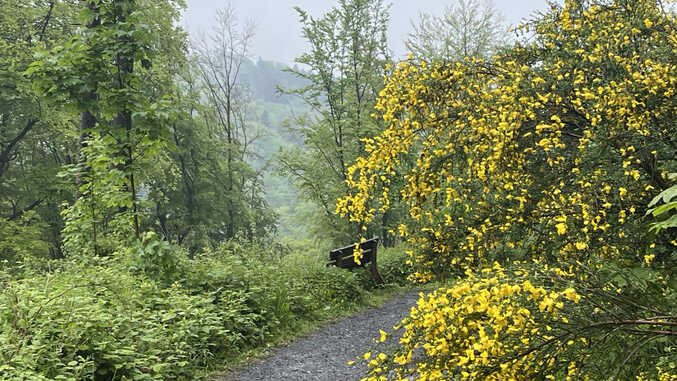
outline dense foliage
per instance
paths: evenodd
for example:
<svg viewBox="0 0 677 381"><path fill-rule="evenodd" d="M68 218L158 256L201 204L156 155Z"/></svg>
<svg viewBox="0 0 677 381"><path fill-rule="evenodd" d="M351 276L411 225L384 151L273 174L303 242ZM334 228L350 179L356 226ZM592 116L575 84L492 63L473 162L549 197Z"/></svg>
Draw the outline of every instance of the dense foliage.
<svg viewBox="0 0 677 381"><path fill-rule="evenodd" d="M221 100L210 96L210 86L193 51L188 50L187 36L176 24L183 3L179 1L153 2L148 1L34 2L3 1L0 25L2 44L2 101L0 108L0 222L0 258L10 264L35 259L57 258L73 254L109 255L122 243L131 244L143 231L154 230L167 240L187 247L194 253L202 247L218 245L222 240L243 238L251 241L267 238L275 232L276 217L264 196L263 172L268 163L260 164L254 153L262 150L251 142L265 129L280 130L282 116L270 117L261 110L247 108L257 102L241 95L246 91L233 92L232 107L225 111ZM274 95L275 81L298 84L291 75L274 77L275 66L262 61L255 65L243 54L247 77L259 79L253 84ZM223 110L229 115L232 123L222 122ZM214 72L219 80L224 75L217 65ZM233 87L246 89L246 84L230 82ZM267 78L259 78L256 72L267 73ZM282 115L291 112L281 106Z"/></svg>
<svg viewBox="0 0 677 381"><path fill-rule="evenodd" d="M59 108L46 104L42 98L35 96L31 82L22 74L33 61L35 52L51 46L74 32L70 22L75 10L61 2L55 3L52 8L43 3L40 7L25 6L23 1L3 0L0 4L0 71L0 259L13 263L28 257L42 258L60 255L60 231L63 225L59 213L60 203L73 200L70 190L55 177L63 165L74 160L76 138L69 132L70 115Z"/></svg>
<svg viewBox="0 0 677 381"><path fill-rule="evenodd" d="M511 380L552 379L675 380L677 307L677 129L675 125L677 22L667 0L568 0L517 29L521 42L498 49L500 24L493 9L477 1L462 1L443 18L424 15L408 43L414 54L406 62L392 64L387 49L388 6L381 0L343 0L318 19L297 8L308 50L284 73L276 63L249 60L254 27L239 23L233 7L217 11L214 34L191 44L177 23L183 0L0 1L0 378L11 380L86 379L195 379L245 350L263 346L302 329L310 321L330 317L366 303L366 292L376 287L367 272L324 267L325 242L342 243L379 234L387 244L408 240L407 254L396 248L379 255L379 269L389 285L440 280L447 285L422 298L397 328L403 335L393 353L364 353L370 380L398 379ZM273 243L279 226L288 237L285 244ZM288 175L299 191L281 178Z"/></svg>
<svg viewBox="0 0 677 381"><path fill-rule="evenodd" d="M8 272L0 272L0 374L3 380L97 379L102 380L146 379L151 380L193 380L210 370L222 370L224 359L230 359L246 351L302 329L312 321L341 314L367 302L366 291L376 286L366 272L352 272L325 267L323 262L302 252L288 254L283 257L275 250L252 245L226 244L188 259L185 251L159 240L151 234L144 237L143 241L112 259L94 259L85 263L71 261L46 275L34 274L18 280ZM393 270L403 268L404 253L392 251L383 254L383 273L388 283L405 283L406 275Z"/></svg>
<svg viewBox="0 0 677 381"><path fill-rule="evenodd" d="M286 91L298 96L313 112L299 118L297 130L304 143L303 147L284 150L278 157L280 170L289 177L299 189L304 197L318 206L320 213L315 223L322 232L331 232L331 238L337 243L355 240L358 226L340 218L334 212L336 199L347 192L345 181L348 175L348 168L354 160L365 152L362 138L374 136L384 129L382 121L371 117L379 92L382 88L386 65L390 61L386 36L389 19L389 7L381 0L342 0L322 17L316 18L297 8L303 28L303 35L310 45L310 50L296 59L297 63L303 65L300 69L290 71L308 83L303 87ZM368 228L369 235L380 235L388 245L392 241L386 227L393 227L397 219L395 207L376 219Z"/></svg>
<svg viewBox="0 0 677 381"><path fill-rule="evenodd" d="M185 33L176 25L183 1L110 0L29 2L2 0L0 8L0 248L0 378L10 380L67 379L195 379L211 369L219 369L243 351L260 346L296 332L314 320L335 316L366 303L365 291L376 287L366 274L323 267L326 248L320 243L292 247L271 243L278 222L264 195L263 177L275 148L256 146L263 129L276 130L273 142L278 146L294 137L282 137L283 121L294 101L274 94L275 81L295 87L306 83L265 60L253 64L236 38L237 23L232 8L218 13L221 28L206 49L190 49ZM382 269L390 284L404 284L403 257L395 252ZM239 76L239 67L260 99L250 99L251 89ZM221 60L232 52L232 61ZM289 194L294 188L283 184Z"/></svg>
<svg viewBox="0 0 677 381"><path fill-rule="evenodd" d="M393 365L405 375L410 361L423 379L531 379L536 375L548 378L626 379L670 371L666 365L675 361L676 292L674 270L677 263L674 229L668 228L653 236L642 219L653 197L670 186L669 173L677 171L677 131L674 126L676 69L675 60L675 20L660 1L568 1L520 29L534 34L529 43L519 44L488 61L469 58L461 62L403 62L389 78L376 108L389 127L378 137L366 140L368 155L356 161L348 181L355 193L340 200L336 209L353 220L367 222L388 206L388 185L404 154L414 152L418 157L416 165L407 175L403 195L414 223L402 224L398 231L418 248L410 252L410 260L418 270L412 280L426 281L436 276L461 275L464 279L455 286L430 296L408 319L405 336L410 338L397 353L406 359ZM511 269L502 276L462 276L491 266L496 260ZM371 374L375 380L384 377L393 366L375 361ZM578 305L559 304L563 292ZM459 337L444 327L453 324L465 334ZM529 318L522 322L520 307L529 310ZM423 354L412 357L410 349L423 347ZM524 287L527 280L544 293Z"/></svg>

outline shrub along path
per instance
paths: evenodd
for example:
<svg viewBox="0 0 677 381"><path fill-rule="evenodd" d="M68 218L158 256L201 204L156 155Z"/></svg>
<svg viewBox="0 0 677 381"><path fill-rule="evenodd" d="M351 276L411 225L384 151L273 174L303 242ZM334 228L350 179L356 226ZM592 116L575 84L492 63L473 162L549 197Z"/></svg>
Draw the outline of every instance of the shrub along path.
<svg viewBox="0 0 677 381"><path fill-rule="evenodd" d="M379 329L389 331L407 315L411 306L414 306L419 297L419 291L413 291L388 301L383 307L366 310L356 315L330 324L309 335L300 338L287 346L276 349L270 355L243 369L216 378L215 381L276 380L323 381L358 380L365 376L365 368L362 364L350 365L346 364L368 350L383 351L397 338L388 337L385 343L376 344L374 340L379 337Z"/></svg>

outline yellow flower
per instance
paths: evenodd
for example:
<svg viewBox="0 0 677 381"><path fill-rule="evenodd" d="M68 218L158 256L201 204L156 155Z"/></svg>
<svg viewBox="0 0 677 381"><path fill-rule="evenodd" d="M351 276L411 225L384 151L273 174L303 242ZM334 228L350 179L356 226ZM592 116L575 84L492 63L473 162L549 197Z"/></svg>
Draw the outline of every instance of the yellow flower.
<svg viewBox="0 0 677 381"><path fill-rule="evenodd" d="M654 258L655 258L655 254L649 254L644 256L644 260L647 265L650 265Z"/></svg>
<svg viewBox="0 0 677 381"><path fill-rule="evenodd" d="M577 304L581 297L580 296L573 288L567 288L564 292L565 297L570 300L576 302Z"/></svg>

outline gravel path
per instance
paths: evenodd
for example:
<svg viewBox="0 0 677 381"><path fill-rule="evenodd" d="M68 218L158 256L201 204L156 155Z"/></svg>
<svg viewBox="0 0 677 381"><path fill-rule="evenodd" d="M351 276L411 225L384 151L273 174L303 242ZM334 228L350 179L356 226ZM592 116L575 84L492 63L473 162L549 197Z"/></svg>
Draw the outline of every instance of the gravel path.
<svg viewBox="0 0 677 381"><path fill-rule="evenodd" d="M381 351L385 351L385 346L393 344L397 338L389 338L385 343L376 345L373 340L379 337L379 328L388 332L406 316L419 297L419 291L414 291L388 301L383 307L370 309L348 318L332 323L309 335L298 339L289 345L275 350L268 356L234 374L224 375L214 381L270 381L274 380L307 381L325 381L360 380L364 375L364 367L360 365L347 365L347 362L374 348Z"/></svg>

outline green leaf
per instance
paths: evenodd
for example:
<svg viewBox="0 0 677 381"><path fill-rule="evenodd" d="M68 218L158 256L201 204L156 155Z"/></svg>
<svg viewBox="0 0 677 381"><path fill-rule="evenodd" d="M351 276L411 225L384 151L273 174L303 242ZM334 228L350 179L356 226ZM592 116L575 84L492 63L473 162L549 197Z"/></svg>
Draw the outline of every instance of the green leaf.
<svg viewBox="0 0 677 381"><path fill-rule="evenodd" d="M655 216L659 216L668 212L674 209L677 209L677 202L672 202L658 207L653 210L652 214Z"/></svg>
<svg viewBox="0 0 677 381"><path fill-rule="evenodd" d="M676 185L669 188L662 192L664 202L670 202L673 198L677 197L677 185Z"/></svg>
<svg viewBox="0 0 677 381"><path fill-rule="evenodd" d="M658 222L651 224L650 231L657 233L664 229L677 227L677 213L666 220Z"/></svg>
<svg viewBox="0 0 677 381"><path fill-rule="evenodd" d="M662 197L662 193L653 198L652 200L648 205L649 208L651 208L657 204L661 199ZM650 209L646 214L648 215L652 210Z"/></svg>
<svg viewBox="0 0 677 381"><path fill-rule="evenodd" d="M677 185L675 185L665 190L658 195L649 203L648 207L652 207L656 205L661 199L666 203L670 202L673 198L677 196Z"/></svg>

